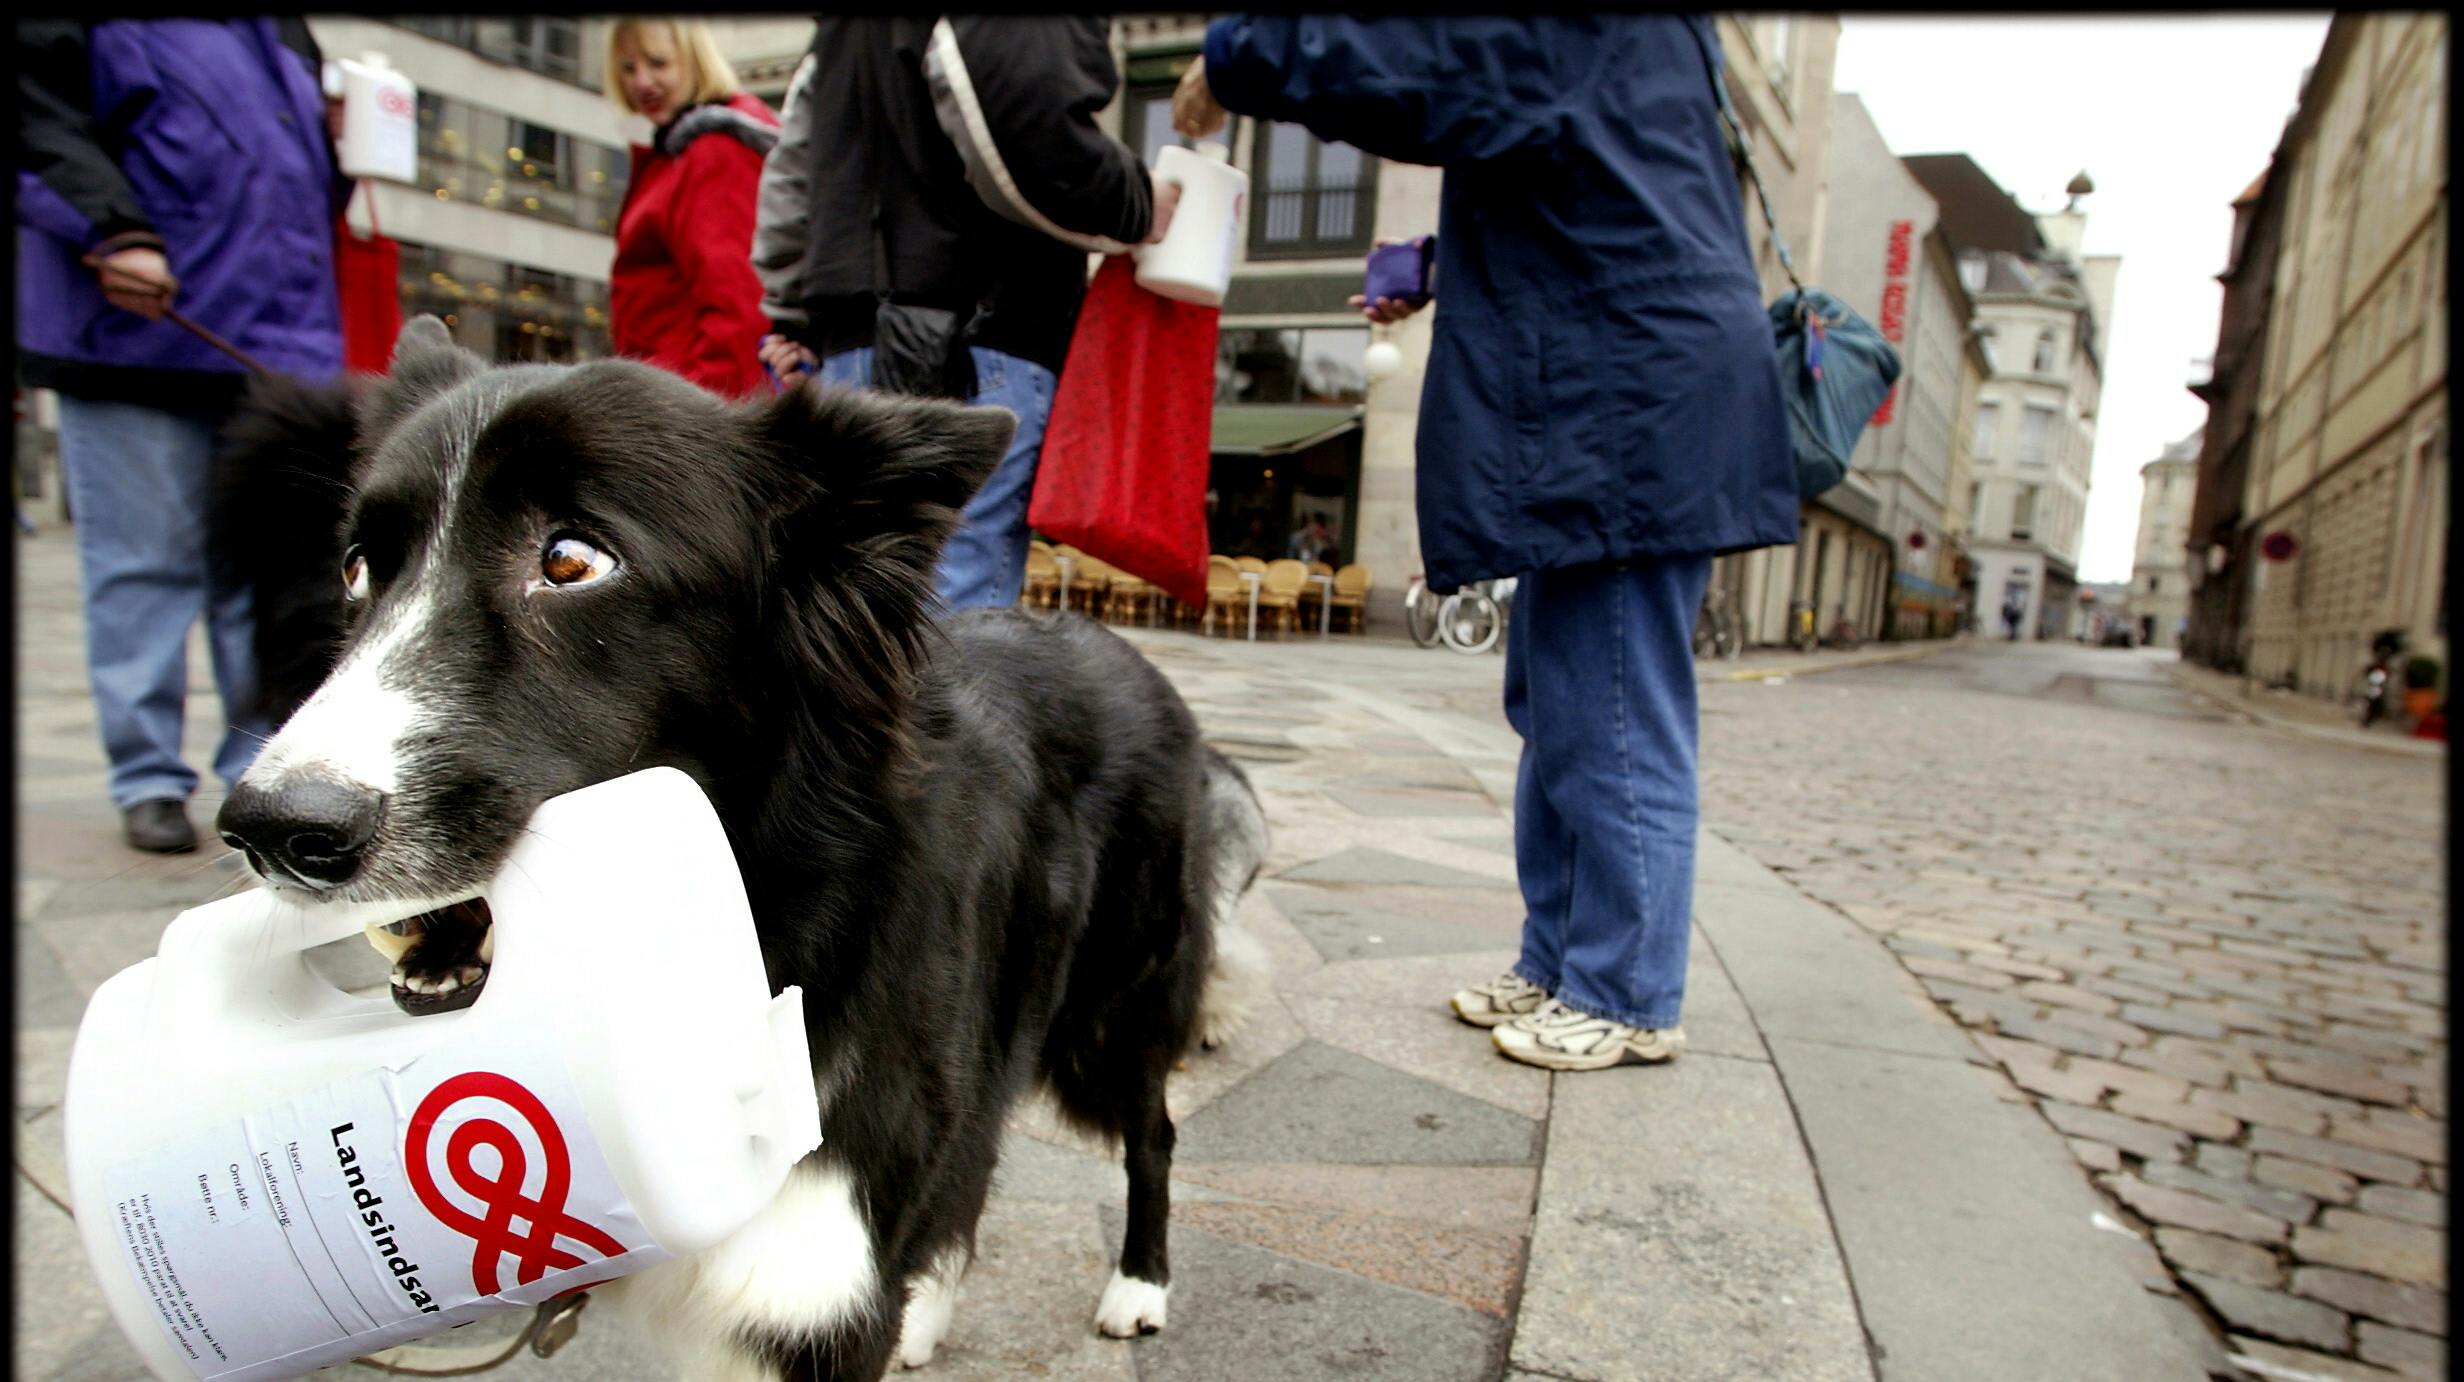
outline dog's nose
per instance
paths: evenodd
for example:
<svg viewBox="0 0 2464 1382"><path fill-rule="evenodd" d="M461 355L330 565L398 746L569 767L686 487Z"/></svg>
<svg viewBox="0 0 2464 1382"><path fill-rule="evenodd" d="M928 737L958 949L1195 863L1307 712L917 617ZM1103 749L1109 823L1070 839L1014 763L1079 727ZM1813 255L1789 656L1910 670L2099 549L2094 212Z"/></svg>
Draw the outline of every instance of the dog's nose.
<svg viewBox="0 0 2464 1382"><path fill-rule="evenodd" d="M359 868L362 850L374 836L383 815L387 797L372 789L312 776L290 776L269 787L243 782L234 788L217 815L216 828L224 842L249 854L261 873L270 862L315 888L345 883Z"/></svg>

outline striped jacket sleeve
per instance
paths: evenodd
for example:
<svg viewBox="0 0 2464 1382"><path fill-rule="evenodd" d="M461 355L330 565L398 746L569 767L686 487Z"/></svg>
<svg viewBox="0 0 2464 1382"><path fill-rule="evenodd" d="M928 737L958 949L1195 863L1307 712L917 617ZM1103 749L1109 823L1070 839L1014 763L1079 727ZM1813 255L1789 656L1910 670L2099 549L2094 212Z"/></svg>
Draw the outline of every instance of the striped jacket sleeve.
<svg viewBox="0 0 2464 1382"><path fill-rule="evenodd" d="M752 264L763 289L761 311L783 332L805 323L804 261L809 249L809 148L812 136L812 111L804 95L815 65L809 52L794 72L784 98L780 135L766 156L757 189Z"/></svg>
<svg viewBox="0 0 2464 1382"><path fill-rule="evenodd" d="M958 151L973 189L997 213L1078 247L1100 253L1123 253L1146 237L1152 213L1152 184L1134 152L1098 128L1094 117L1111 101L1118 79L1101 17L1003 16L996 18L942 18L933 25L924 65L938 121Z"/></svg>

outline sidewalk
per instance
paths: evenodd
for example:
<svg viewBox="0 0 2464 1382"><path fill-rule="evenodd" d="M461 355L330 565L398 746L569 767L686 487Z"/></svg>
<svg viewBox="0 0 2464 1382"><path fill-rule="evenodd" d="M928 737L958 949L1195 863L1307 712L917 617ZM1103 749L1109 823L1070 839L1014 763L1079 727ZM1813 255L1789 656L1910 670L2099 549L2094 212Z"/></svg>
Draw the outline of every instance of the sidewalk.
<svg viewBox="0 0 2464 1382"><path fill-rule="evenodd" d="M2198 664L2176 659L2167 662L2166 671L2184 688L2249 719L2285 731L2349 745L2428 758L2442 757L2447 749L2444 741L2412 738L2408 728L2392 721L2364 731L2346 705L2292 692L2275 690Z"/></svg>
<svg viewBox="0 0 2464 1382"><path fill-rule="evenodd" d="M1715 835L1702 843L1686 1058L1670 1066L1557 1077L1505 1061L1444 1010L1444 995L1511 962L1520 923L1508 817L1518 744L1497 710L1501 663L1371 640L1244 643L1136 629L1126 634L1184 690L1211 738L1250 770L1275 829L1274 854L1243 912L1274 960L1276 999L1244 1035L1177 1074L1171 1327L1132 1344L1098 1338L1089 1323L1120 1228L1120 1167L1032 1106L1017 1117L950 1339L926 1376L943 1378L1186 1379L1754 1379L2202 1378L2222 1361L2178 1304L2140 1289L2148 1249L2110 1224L2060 1138L1871 936ZM18 1376L67 1379L138 1378L59 1208L59 1097L74 1024L97 983L148 954L170 916L233 885L227 861L144 859L120 846L86 703L68 533L19 543ZM495 1377L643 1379L663 1376L612 1322L586 1313L579 1339L550 1362L523 1356ZM199 652L189 731L194 761L211 741L213 701Z"/></svg>

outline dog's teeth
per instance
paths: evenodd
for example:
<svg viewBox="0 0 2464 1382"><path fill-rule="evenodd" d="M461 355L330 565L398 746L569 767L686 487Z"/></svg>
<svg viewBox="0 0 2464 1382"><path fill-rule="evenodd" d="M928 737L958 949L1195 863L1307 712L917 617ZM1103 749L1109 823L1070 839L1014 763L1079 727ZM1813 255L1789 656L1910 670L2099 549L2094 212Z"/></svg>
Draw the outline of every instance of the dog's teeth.
<svg viewBox="0 0 2464 1382"><path fill-rule="evenodd" d="M369 943L385 957L390 964L398 965L418 940L418 936L398 933L378 923L371 923L364 927L364 933Z"/></svg>
<svg viewBox="0 0 2464 1382"><path fill-rule="evenodd" d="M484 965L493 963L493 927L491 923L483 933L477 951L479 960Z"/></svg>

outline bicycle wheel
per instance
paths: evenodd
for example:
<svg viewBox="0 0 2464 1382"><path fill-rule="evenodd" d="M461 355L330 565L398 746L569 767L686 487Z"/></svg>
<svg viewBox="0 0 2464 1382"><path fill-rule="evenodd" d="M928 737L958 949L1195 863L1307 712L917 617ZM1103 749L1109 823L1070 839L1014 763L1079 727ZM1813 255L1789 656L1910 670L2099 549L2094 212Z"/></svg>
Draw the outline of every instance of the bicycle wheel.
<svg viewBox="0 0 2464 1382"><path fill-rule="evenodd" d="M1441 607L1438 621L1441 635L1448 646L1458 652L1468 654L1486 653L1495 645L1503 629L1503 615L1493 599L1477 589L1467 588L1447 597Z"/></svg>
<svg viewBox="0 0 2464 1382"><path fill-rule="evenodd" d="M1406 626L1415 645L1425 648L1436 646L1440 639L1440 598L1424 584L1416 581L1407 593L1405 600Z"/></svg>

